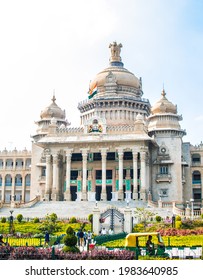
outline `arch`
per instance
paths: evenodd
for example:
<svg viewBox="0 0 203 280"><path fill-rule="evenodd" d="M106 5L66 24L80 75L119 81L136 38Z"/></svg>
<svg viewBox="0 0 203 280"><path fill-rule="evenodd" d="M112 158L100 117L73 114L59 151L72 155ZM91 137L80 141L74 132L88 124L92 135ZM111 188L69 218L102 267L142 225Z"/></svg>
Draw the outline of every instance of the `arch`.
<svg viewBox="0 0 203 280"><path fill-rule="evenodd" d="M31 175L29 174L28 173L25 177L25 186L30 186L30 181Z"/></svg>
<svg viewBox="0 0 203 280"><path fill-rule="evenodd" d="M194 172L193 170L192 177L192 183L195 184L201 184L201 175L200 171L196 170Z"/></svg>
<svg viewBox="0 0 203 280"><path fill-rule="evenodd" d="M12 176L9 174L8 173L5 177L5 186L12 186Z"/></svg>
<svg viewBox="0 0 203 280"><path fill-rule="evenodd" d="M15 186L22 186L22 175L18 174L15 176Z"/></svg>
<svg viewBox="0 0 203 280"><path fill-rule="evenodd" d="M201 164L201 158L200 154L196 153L194 154L192 154L192 164Z"/></svg>
<svg viewBox="0 0 203 280"><path fill-rule="evenodd" d="M2 176L0 174L0 186L2 186Z"/></svg>

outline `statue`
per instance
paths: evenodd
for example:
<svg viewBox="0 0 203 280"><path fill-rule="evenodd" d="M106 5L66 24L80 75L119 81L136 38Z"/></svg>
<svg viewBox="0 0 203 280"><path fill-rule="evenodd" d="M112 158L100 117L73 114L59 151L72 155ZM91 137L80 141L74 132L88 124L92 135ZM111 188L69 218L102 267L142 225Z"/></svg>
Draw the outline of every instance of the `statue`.
<svg viewBox="0 0 203 280"><path fill-rule="evenodd" d="M121 42L120 44L118 44L115 42L114 42L110 44L109 47L110 49L111 47L111 59L109 60L114 61L121 61L120 53L121 51L122 46Z"/></svg>

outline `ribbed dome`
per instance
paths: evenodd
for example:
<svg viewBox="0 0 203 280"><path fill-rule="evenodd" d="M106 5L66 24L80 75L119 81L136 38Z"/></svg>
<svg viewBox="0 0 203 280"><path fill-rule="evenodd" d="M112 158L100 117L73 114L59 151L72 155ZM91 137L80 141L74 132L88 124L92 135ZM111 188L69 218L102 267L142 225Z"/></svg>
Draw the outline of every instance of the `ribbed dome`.
<svg viewBox="0 0 203 280"><path fill-rule="evenodd" d="M151 114L157 114L166 113L170 113L177 114L177 106L175 105L166 98L166 94L164 89L163 88L162 95L161 99L157 102L155 104L151 109Z"/></svg>
<svg viewBox="0 0 203 280"><path fill-rule="evenodd" d="M42 111L40 115L41 119L50 119L54 118L59 119L65 119L65 111L62 110L55 102L56 99L55 96L53 96L52 101L52 103Z"/></svg>
<svg viewBox="0 0 203 280"><path fill-rule="evenodd" d="M121 93L135 94L135 92L137 96L141 96L143 94L141 90L142 87L141 80L139 79L132 73L123 67L123 64L121 60L120 53L122 45L115 42L114 42L108 46L111 50L110 63L109 67L106 68L97 74L95 78L91 81L89 88L89 93L93 92L95 87L97 88L97 93L96 97L100 96L101 93L102 97L105 93L105 95L110 93L107 89L108 85L112 90L112 86L114 87L115 91L116 94Z"/></svg>

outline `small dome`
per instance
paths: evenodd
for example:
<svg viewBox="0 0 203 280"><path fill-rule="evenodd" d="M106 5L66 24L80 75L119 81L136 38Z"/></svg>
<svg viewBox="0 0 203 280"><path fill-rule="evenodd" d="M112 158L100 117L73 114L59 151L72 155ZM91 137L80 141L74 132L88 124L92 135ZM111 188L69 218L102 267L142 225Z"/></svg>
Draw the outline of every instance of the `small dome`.
<svg viewBox="0 0 203 280"><path fill-rule="evenodd" d="M177 114L177 106L175 105L166 98L166 94L164 88L162 92L161 96L162 95L161 99L157 102L155 104L151 109L151 114L157 114L166 113L170 113Z"/></svg>
<svg viewBox="0 0 203 280"><path fill-rule="evenodd" d="M62 110L55 102L56 99L55 96L53 96L52 101L52 103L42 111L40 115L41 119L50 119L54 118L59 119L65 119L65 111Z"/></svg>

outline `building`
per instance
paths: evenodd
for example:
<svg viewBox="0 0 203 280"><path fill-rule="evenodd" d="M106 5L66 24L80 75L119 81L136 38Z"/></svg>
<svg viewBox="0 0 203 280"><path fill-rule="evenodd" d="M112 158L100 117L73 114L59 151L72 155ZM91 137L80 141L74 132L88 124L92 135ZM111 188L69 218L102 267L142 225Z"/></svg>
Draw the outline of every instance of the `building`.
<svg viewBox="0 0 203 280"><path fill-rule="evenodd" d="M10 152L4 151L0 152L0 198L3 204L14 201L28 202L36 197L46 201L78 201L83 200L94 201L141 200L145 201L149 199L154 202L162 201L168 203L176 202L183 208L188 200L194 199L195 207L200 209L202 201L202 189L203 145L195 147L188 143L183 143L183 136L187 133L181 127L180 122L183 118L178 114L177 107L167 99L164 88L159 99L152 107L148 99L143 98L142 80L126 69L120 56L122 45L115 42L109 45L110 51L109 66L97 74L90 84L88 99L79 103L78 108L80 112L80 127L74 129L67 120L65 112L56 103L54 95L51 104L40 113L40 120L36 122L37 127L36 134L32 136L33 140L31 152L24 151L20 152L16 151Z"/></svg>

